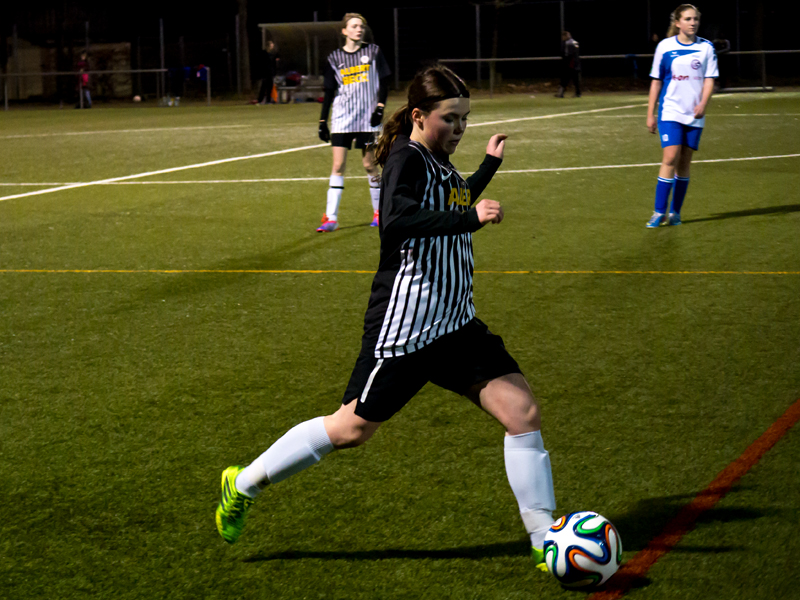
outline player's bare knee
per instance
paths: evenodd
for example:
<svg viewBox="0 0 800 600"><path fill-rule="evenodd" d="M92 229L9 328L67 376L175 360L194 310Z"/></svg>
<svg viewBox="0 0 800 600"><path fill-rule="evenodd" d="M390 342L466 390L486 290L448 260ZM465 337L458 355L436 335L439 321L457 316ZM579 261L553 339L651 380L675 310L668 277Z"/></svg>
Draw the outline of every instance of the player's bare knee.
<svg viewBox="0 0 800 600"><path fill-rule="evenodd" d="M507 431L511 435L518 435L540 430L541 428L541 419L539 409L537 403L533 403L526 407L520 407L508 413L506 422L503 423Z"/></svg>

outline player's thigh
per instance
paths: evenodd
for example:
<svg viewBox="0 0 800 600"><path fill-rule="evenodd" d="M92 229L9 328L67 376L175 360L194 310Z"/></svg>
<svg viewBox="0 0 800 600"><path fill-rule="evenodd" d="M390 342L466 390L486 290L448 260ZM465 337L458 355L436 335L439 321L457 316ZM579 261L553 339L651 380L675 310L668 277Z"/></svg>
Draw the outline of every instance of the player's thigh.
<svg viewBox="0 0 800 600"><path fill-rule="evenodd" d="M362 352L357 359L341 403L353 406L354 414L368 421L375 422L384 422L390 418L411 400L428 381L429 367L425 359L426 353L419 351L395 357L377 358L371 352Z"/></svg>

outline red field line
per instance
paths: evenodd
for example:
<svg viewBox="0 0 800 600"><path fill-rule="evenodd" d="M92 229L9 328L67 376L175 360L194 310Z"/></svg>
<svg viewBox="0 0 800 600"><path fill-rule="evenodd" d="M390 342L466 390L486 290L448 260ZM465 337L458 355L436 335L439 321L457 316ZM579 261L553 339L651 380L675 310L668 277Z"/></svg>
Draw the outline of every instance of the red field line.
<svg viewBox="0 0 800 600"><path fill-rule="evenodd" d="M752 468L800 419L800 398L791 405L787 411L754 442L746 449L744 453L721 472L708 487L703 490L670 521L659 535L650 542L648 546L623 565L608 583L604 589L589 596L587 600L615 600L620 598L632 588L636 587L653 564L678 544L682 537L692 530L701 514L715 506L730 490L736 482Z"/></svg>

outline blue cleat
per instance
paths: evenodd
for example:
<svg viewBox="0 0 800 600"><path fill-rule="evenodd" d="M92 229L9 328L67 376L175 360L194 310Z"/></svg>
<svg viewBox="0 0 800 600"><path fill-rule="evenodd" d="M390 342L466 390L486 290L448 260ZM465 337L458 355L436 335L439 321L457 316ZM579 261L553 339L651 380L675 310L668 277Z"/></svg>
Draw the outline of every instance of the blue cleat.
<svg viewBox="0 0 800 600"><path fill-rule="evenodd" d="M338 229L338 223L336 220L332 220L328 219L327 215L323 215L322 224L315 230L318 232L332 232Z"/></svg>
<svg viewBox="0 0 800 600"><path fill-rule="evenodd" d="M375 211L374 212L373 219L370 225L372 227L378 227L379 225L379 211L377 210Z"/></svg>
<svg viewBox="0 0 800 600"><path fill-rule="evenodd" d="M668 225L672 226L677 225L681 225L682 223L680 213L674 212L670 212L669 215L668 221Z"/></svg>
<svg viewBox="0 0 800 600"><path fill-rule="evenodd" d="M656 228L660 226L664 220L664 213L654 212L651 218L646 224L646 228Z"/></svg>

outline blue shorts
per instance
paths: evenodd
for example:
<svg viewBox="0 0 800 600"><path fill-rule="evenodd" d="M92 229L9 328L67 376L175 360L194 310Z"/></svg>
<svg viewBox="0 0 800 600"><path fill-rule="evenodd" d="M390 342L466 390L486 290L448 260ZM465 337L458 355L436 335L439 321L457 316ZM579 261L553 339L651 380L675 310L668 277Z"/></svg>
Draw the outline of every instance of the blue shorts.
<svg viewBox="0 0 800 600"><path fill-rule="evenodd" d="M703 127L693 127L674 121L658 121L658 129L662 148L677 145L684 145L688 146L694 150L698 150L700 138L703 130Z"/></svg>

